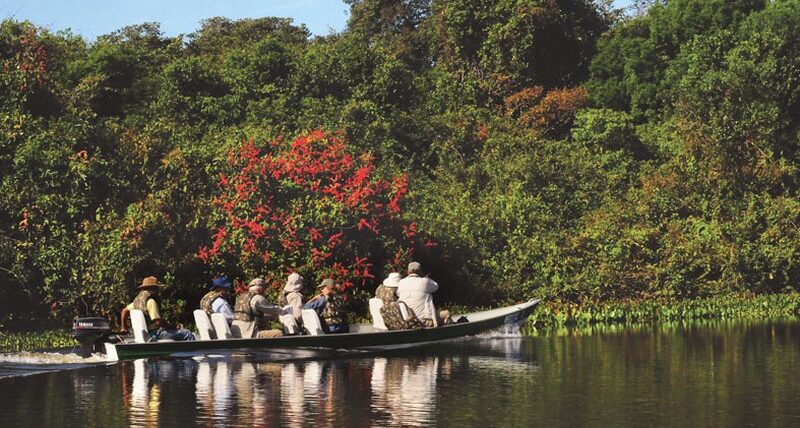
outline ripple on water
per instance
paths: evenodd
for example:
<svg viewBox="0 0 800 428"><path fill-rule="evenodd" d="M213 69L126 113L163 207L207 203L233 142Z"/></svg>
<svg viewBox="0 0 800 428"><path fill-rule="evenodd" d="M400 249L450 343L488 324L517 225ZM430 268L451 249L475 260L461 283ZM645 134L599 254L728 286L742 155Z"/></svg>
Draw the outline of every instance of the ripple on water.
<svg viewBox="0 0 800 428"><path fill-rule="evenodd" d="M504 325L493 330L478 334L477 337L484 339L501 338L518 338L523 336L519 325Z"/></svg>
<svg viewBox="0 0 800 428"><path fill-rule="evenodd" d="M85 358L75 353L43 352L33 352L24 351L13 353L0 353L0 378L31 375L41 373L63 370L69 370L88 366L89 365L108 362L106 356L102 354L94 354L90 357Z"/></svg>

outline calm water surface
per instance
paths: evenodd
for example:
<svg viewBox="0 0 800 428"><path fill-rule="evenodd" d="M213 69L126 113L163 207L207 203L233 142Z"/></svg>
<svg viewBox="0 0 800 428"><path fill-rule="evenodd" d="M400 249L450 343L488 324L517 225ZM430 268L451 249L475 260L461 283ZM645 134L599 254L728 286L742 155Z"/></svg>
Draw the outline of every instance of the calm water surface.
<svg viewBox="0 0 800 428"><path fill-rule="evenodd" d="M549 337L480 337L393 353L353 355L334 359L287 360L268 354L229 354L212 356L143 360L66 369L70 365L46 366L47 372L31 374L35 366L0 362L0 411L3 426L319 426L515 426L626 427L661 426L737 427L742 426L775 427L800 426L800 322L724 322L689 326L671 325Z"/></svg>

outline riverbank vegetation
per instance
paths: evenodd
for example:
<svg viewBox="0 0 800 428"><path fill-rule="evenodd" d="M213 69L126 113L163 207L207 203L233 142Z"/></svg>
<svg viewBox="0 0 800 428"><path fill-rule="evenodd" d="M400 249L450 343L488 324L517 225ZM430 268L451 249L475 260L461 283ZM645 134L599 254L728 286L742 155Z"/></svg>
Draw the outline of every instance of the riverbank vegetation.
<svg viewBox="0 0 800 428"><path fill-rule="evenodd" d="M666 301L640 300L571 303L555 301L545 301L536 309L520 332L527 336L545 336L550 335L608 333L660 326L689 326L708 321L775 320L797 319L800 315L800 292L787 292L780 294L756 295L741 293L726 296L686 300L678 303ZM76 346L69 330L55 329L34 332L0 333L0 352L31 351L52 348L66 348ZM448 308L455 313L467 313L484 308L472 308L454 305ZM369 322L368 318L363 317L357 322Z"/></svg>
<svg viewBox="0 0 800 428"><path fill-rule="evenodd" d="M659 0L635 14L624 14L592 0L348 0L351 15L345 31L317 37L287 19L205 20L194 34L166 37L154 22L131 26L92 41L6 19L0 28L0 329L26 329L33 323L65 324L74 315L93 314L114 319L143 277L157 274L167 285L162 305L168 318L185 320L214 275L225 274L244 280L259 274L277 286L288 271L298 271L314 283L329 274L348 287L349 302L357 308L384 275L413 259L421 260L441 285L438 302L472 306L491 306L536 296L558 304L540 312L540 321L561 316L563 308L610 308L581 322L614 317L615 310L653 315L650 306L686 308L736 293L760 298L795 292L800 281L800 202L799 198L800 3L786 0Z"/></svg>
<svg viewBox="0 0 800 428"><path fill-rule="evenodd" d="M75 346L75 341L72 337L70 331L62 329L56 330L43 330L32 332L16 332L12 333L0 332L0 352L8 352L31 351L60 348L66 348Z"/></svg>
<svg viewBox="0 0 800 428"><path fill-rule="evenodd" d="M658 323L685 322L689 323L702 320L772 319L793 318L800 316L800 294L795 291L781 294L759 295L737 293L725 296L687 300L676 302L652 300L632 300L574 304L563 302L543 302L531 316L525 330L526 334L532 334L562 329L585 329L595 327L646 325Z"/></svg>

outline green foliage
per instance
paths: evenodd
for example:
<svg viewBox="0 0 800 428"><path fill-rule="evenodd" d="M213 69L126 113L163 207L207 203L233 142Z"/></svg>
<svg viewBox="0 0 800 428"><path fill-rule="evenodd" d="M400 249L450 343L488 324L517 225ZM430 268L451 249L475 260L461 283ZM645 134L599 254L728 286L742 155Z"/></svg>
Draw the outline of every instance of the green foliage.
<svg viewBox="0 0 800 428"><path fill-rule="evenodd" d="M31 351L54 348L70 347L75 345L75 341L71 336L71 332L66 330L50 330L48 331L40 331L29 333L10 333L0 332L0 352L8 352Z"/></svg>
<svg viewBox="0 0 800 428"><path fill-rule="evenodd" d="M712 319L721 320L754 318L769 319L793 317L800 315L800 293L790 293L756 296L745 294L732 294L713 298L682 301L656 300L623 301L602 303L596 302L585 302L579 305L544 301L530 317L525 329L528 334L534 334L566 328L573 329L584 329L599 325L608 326L618 324L630 326L641 324L681 322L693 322Z"/></svg>
<svg viewBox="0 0 800 428"><path fill-rule="evenodd" d="M673 0L655 2L646 15L620 22L608 33L601 38L598 44L598 52L591 65L591 80L586 84L597 106L630 112L639 121L659 116L662 109L669 107L665 99L665 94L675 83L674 79L664 75L665 71L686 44L722 29L734 29L749 13L765 8L765 0Z"/></svg>
<svg viewBox="0 0 800 428"><path fill-rule="evenodd" d="M311 38L307 29L282 17L238 21L212 17L187 37L165 38L155 22L129 26L89 43L69 33L54 33L7 19L0 24L0 285L0 326L14 329L36 320L62 324L77 314L96 314L114 318L144 276L157 275L167 284L164 313L184 321L217 269L250 276L265 268L233 257L213 266L200 263L197 253L215 239L219 175L229 170L229 153L254 136L304 135L308 129L342 130L350 155L372 154L370 176L376 182L407 176L410 199L397 224L414 224L436 241L416 253L443 287L436 298L447 303L490 306L535 295L574 305L637 300L668 302L725 296L732 292L771 295L799 284L800 105L800 5L790 0L691 0L659 1L635 17L617 18L606 2L582 0L352 0L349 26L344 32ZM308 196L297 203L305 219L316 221L324 210ZM359 261L374 240L354 233ZM366 297L378 281L367 277L354 300ZM303 265L312 254L274 254ZM375 245L376 267L392 258ZM297 190L288 182L275 185L289 193Z"/></svg>
<svg viewBox="0 0 800 428"><path fill-rule="evenodd" d="M587 73L588 59L592 57L596 39L608 28L609 22L608 18L593 1L551 1L517 0L492 1L476 0L447 0L434 3L442 23L441 36L446 54L455 65L494 75L498 78L510 80L516 89L537 85L546 87L569 86L582 81Z"/></svg>

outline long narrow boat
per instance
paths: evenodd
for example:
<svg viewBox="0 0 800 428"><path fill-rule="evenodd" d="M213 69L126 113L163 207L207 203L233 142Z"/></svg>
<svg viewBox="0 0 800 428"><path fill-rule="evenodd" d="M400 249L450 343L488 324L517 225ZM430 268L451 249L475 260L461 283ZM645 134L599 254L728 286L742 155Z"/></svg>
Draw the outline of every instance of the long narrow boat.
<svg viewBox="0 0 800 428"><path fill-rule="evenodd" d="M456 315L454 319L464 317L468 321L420 330L405 330L387 331L377 330L370 324L351 324L350 333L342 334L290 336L260 339L240 339L181 341L171 341L140 343L125 342L105 343L105 350L109 360L117 360L132 359L188 353L211 353L217 351L244 350L310 350L327 351L336 350L373 351L413 346L482 333L499 328L505 325L520 325L525 322L540 300L536 299L521 304L475 313Z"/></svg>

